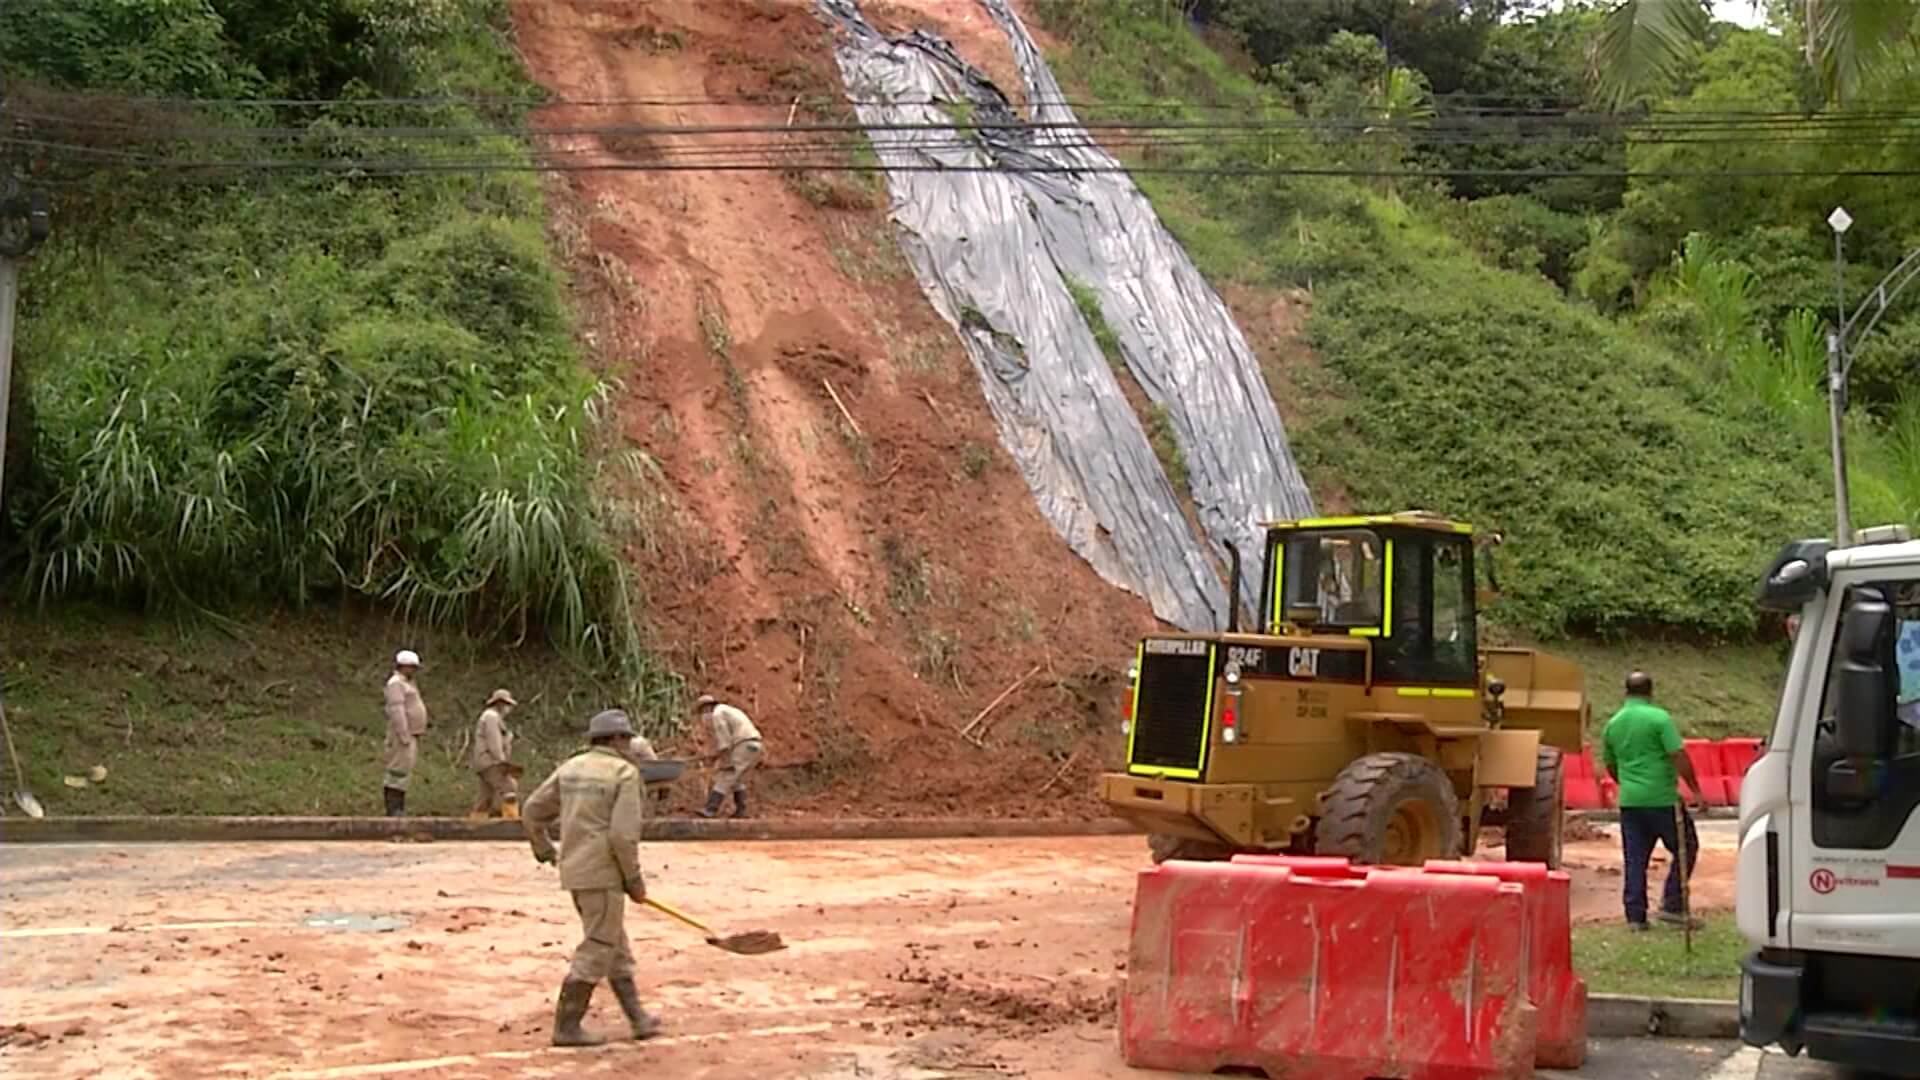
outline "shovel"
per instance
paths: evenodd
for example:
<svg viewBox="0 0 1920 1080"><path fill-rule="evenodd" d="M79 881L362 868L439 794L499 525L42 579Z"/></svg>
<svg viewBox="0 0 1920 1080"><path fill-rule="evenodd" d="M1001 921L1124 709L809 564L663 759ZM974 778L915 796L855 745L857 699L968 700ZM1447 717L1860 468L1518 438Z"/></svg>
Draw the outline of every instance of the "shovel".
<svg viewBox="0 0 1920 1080"><path fill-rule="evenodd" d="M18 786L11 794L12 801L32 818L39 819L45 816L44 809L27 787L26 780L11 738L10 727L6 724L4 704L0 702L0 733L3 733L14 769Z"/></svg>
<svg viewBox="0 0 1920 1080"><path fill-rule="evenodd" d="M716 935L710 928L682 912L650 896L642 903L703 933L708 944L727 951L742 955L758 955L781 950L787 947L776 932L760 930L750 931L723 937Z"/></svg>

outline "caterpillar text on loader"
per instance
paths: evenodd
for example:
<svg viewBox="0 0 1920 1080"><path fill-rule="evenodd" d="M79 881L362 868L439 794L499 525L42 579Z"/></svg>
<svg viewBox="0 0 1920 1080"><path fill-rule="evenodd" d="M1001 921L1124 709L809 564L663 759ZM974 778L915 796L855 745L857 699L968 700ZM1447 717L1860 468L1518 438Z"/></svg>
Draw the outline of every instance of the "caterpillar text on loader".
<svg viewBox="0 0 1920 1080"><path fill-rule="evenodd" d="M1902 525L1860 531L1856 545L1839 548L1824 540L1801 541L1784 547L1760 587L1760 605L1798 618L1779 711L1763 752L1746 774L1740 795L1736 914L1740 931L1756 948L1743 962L1740 1014L1743 1040L1758 1047L1776 1043L1793 1053L1895 1076L1920 1077L1920 545Z"/></svg>
<svg viewBox="0 0 1920 1080"><path fill-rule="evenodd" d="M1114 813L1148 830L1154 858L1223 858L1238 851L1330 854L1375 864L1408 864L1471 853L1482 825L1505 824L1508 857L1559 865L1563 816L1562 751L1578 751L1589 710L1582 671L1575 664L1534 650L1477 646L1475 559L1480 554L1495 588L1490 553L1478 552L1473 527L1422 512L1275 522L1266 526L1260 632L1240 633L1235 612L1223 634L1158 634L1142 641L1129 679L1126 771L1102 776L1101 795ZM1239 596L1240 556L1232 551L1232 598Z"/></svg>

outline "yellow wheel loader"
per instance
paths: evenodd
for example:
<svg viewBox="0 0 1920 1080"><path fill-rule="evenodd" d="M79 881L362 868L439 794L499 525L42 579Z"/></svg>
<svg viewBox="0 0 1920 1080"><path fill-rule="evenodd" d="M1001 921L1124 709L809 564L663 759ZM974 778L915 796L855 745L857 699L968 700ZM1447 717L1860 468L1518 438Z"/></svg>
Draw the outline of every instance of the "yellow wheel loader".
<svg viewBox="0 0 1920 1080"><path fill-rule="evenodd" d="M1239 851L1337 855L1368 863L1409 865L1472 853L1482 827L1504 825L1508 858L1560 865L1563 807L1561 752L1577 752L1590 711L1579 666L1533 649L1479 647L1477 557L1492 591L1498 588L1490 551L1498 536L1477 537L1472 526L1422 512L1270 522L1266 529L1259 632L1239 628L1240 554L1232 549L1228 629L1218 634L1159 633L1140 642L1126 695L1126 769L1101 777L1101 796L1115 814L1146 829L1154 858L1225 858Z"/></svg>

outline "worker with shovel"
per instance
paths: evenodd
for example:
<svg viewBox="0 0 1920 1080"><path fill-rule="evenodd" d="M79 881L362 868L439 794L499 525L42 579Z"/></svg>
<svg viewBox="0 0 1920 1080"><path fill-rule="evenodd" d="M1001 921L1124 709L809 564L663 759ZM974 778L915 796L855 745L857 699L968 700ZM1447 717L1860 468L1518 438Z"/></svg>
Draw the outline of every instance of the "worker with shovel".
<svg viewBox="0 0 1920 1080"><path fill-rule="evenodd" d="M521 815L537 862L555 863L554 831L559 834L558 860L561 886L569 891L583 927L583 940L574 953L556 1003L552 1040L554 1046L593 1046L605 1041L580 1027L596 985L603 978L610 984L637 1040L650 1038L660 1030L659 1019L641 1008L634 980L634 963L624 923L626 901L646 902L646 888L636 854L644 819L642 786L638 769L626 756L634 731L625 712L607 709L591 718L587 734L591 748L561 764L524 802Z"/></svg>
<svg viewBox="0 0 1920 1080"><path fill-rule="evenodd" d="M1700 784L1670 714L1653 703L1653 679L1643 671L1634 671L1625 679L1626 701L1602 729L1602 762L1619 787L1620 825L1624 867L1623 905L1627 922L1632 930L1647 930L1647 869L1656 843L1664 845L1673 857L1658 918L1666 924L1699 930L1701 923L1691 914L1686 887L1699 855L1698 831L1681 801L1678 781L1685 780L1702 806Z"/></svg>
<svg viewBox="0 0 1920 1080"><path fill-rule="evenodd" d="M505 720L518 705L510 690L501 687L491 694L475 725L470 761L477 783L476 798L470 812L474 817L517 817L517 768L511 762L513 735L505 726Z"/></svg>
<svg viewBox="0 0 1920 1080"><path fill-rule="evenodd" d="M386 727L383 786L384 808L388 817L403 817L410 780L418 758L418 740L429 727L430 719L415 679L420 667L420 657L412 650L401 650L396 654L393 671L384 687L383 710Z"/></svg>
<svg viewBox="0 0 1920 1080"><path fill-rule="evenodd" d="M763 752L763 743L758 729L744 712L707 694L696 700L695 711L705 722L708 750L702 760L718 766L706 805L700 812L701 817L712 818L718 814L727 796L731 794L735 808L733 818L744 818L749 814L744 777L760 762Z"/></svg>

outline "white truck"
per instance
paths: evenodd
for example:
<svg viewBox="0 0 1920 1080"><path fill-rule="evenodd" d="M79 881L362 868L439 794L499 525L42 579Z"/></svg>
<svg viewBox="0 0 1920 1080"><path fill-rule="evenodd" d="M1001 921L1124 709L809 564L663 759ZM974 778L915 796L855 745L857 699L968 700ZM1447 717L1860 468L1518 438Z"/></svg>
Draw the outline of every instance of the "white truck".
<svg viewBox="0 0 1920 1080"><path fill-rule="evenodd" d="M1791 656L1776 720L1763 752L1745 777L1740 796L1736 908L1739 930L1756 947L1741 963L1740 1027L1744 1042L1894 1076L1920 1077L1920 545L1903 525L1864 530L1850 547L1812 539L1785 546L1758 591L1761 607L1796 616Z"/></svg>

